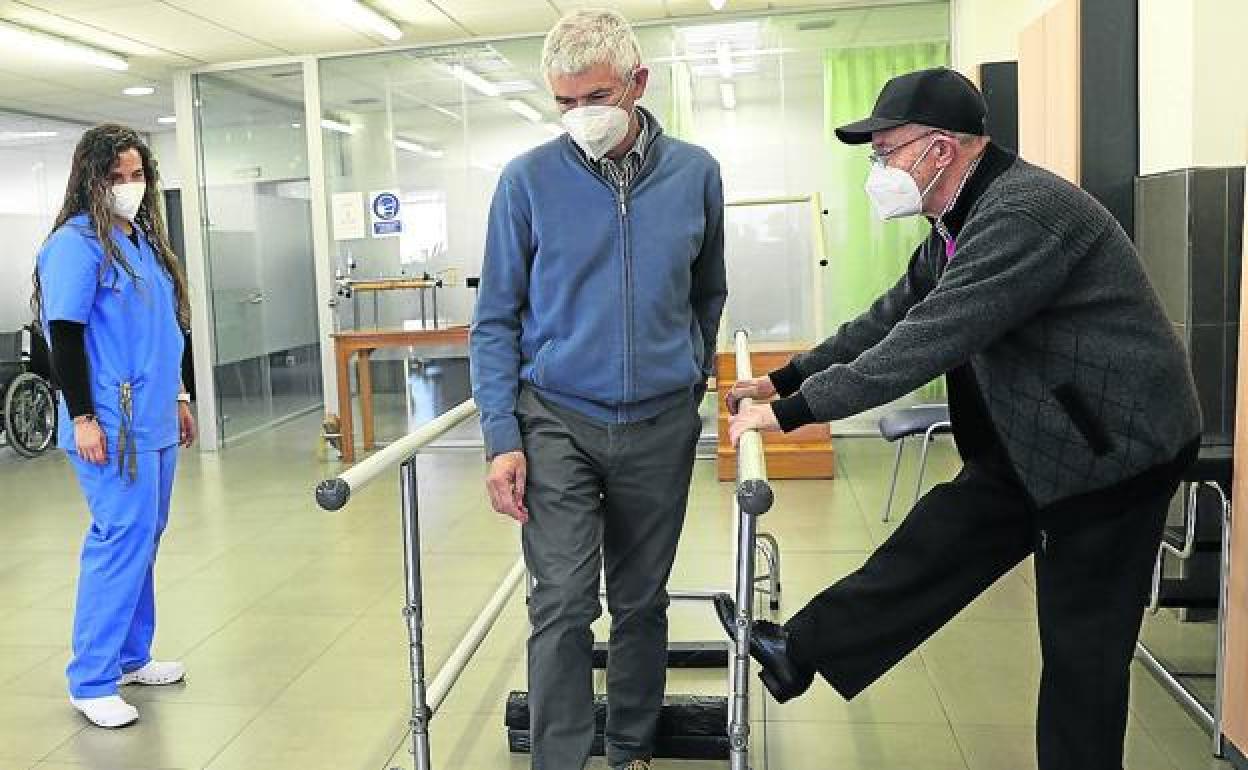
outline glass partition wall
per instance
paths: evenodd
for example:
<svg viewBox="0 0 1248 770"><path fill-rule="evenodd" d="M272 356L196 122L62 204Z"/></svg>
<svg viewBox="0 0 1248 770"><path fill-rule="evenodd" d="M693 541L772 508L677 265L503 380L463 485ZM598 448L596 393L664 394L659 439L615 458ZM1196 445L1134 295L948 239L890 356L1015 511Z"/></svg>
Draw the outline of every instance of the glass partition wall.
<svg viewBox="0 0 1248 770"><path fill-rule="evenodd" d="M213 323L213 367L219 436L228 441L321 405L321 391L315 285L316 263L313 256L309 164L303 126L304 114L302 68L297 64L197 75L194 81L201 155L199 164L203 213L203 247Z"/></svg>
<svg viewBox="0 0 1248 770"><path fill-rule="evenodd" d="M480 272L489 203L501 169L515 155L563 133L540 69L541 36L301 59L284 66L207 72L194 76L200 116L205 261L211 270L217 344L216 377L226 436L306 405L320 395L302 376L315 380L317 349L339 330L466 324L471 318L476 295L468 280ZM748 327L758 339L800 344L823 336L863 309L900 274L922 230L921 222L880 224L872 219L861 188L867 172L866 152L836 143L831 127L869 111L880 85L895 73L949 63L949 3L940 2L764 15L719 16L639 25L638 33L651 78L641 104L653 113L669 135L706 147L721 164L727 201L726 232L732 291L724 327ZM452 402L468 395L464 350L378 352L373 358L375 390L406 393L407 415L437 410L418 401ZM410 290L335 296L335 279L426 278L442 281L435 292ZM269 345L248 330L267 329L281 293L293 296L288 334ZM279 406L276 372L300 373L297 397ZM322 355L320 377L332 413L337 390L332 362ZM411 385L431 365L446 386L434 396ZM269 244L264 223L276 215L287 217L281 244ZM268 286L265 265L282 265L282 292ZM337 305L311 337L317 302ZM380 431L383 438L405 429L406 419ZM317 244L316 262L294 258ZM280 245L288 261L266 252Z"/></svg>

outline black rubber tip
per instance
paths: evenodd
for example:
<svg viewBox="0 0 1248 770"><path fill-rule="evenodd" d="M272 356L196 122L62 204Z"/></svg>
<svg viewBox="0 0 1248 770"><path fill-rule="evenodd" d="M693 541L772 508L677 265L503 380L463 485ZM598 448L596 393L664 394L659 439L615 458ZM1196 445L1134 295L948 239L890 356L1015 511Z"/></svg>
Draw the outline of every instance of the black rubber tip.
<svg viewBox="0 0 1248 770"><path fill-rule="evenodd" d="M737 496L740 509L747 514L755 516L761 515L769 511L774 502L774 493L768 482L760 480L748 480L741 483L737 489Z"/></svg>
<svg viewBox="0 0 1248 770"><path fill-rule="evenodd" d="M345 480L334 478L320 482L316 488L315 493L316 499L321 508L328 511L336 511L345 506L350 497L350 487Z"/></svg>

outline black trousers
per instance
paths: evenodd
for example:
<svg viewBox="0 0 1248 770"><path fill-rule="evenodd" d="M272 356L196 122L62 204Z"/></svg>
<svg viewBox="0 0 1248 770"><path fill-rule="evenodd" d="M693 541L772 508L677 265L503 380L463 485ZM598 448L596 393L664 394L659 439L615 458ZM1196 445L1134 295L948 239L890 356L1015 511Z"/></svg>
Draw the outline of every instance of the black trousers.
<svg viewBox="0 0 1248 770"><path fill-rule="evenodd" d="M935 486L860 569L818 595L786 624L794 658L817 669L843 697L852 698L891 668L1021 560L1034 552L1038 616L1043 663L1037 714L1037 751L1040 770L1121 770L1128 708L1129 670L1173 486L1147 493L1077 499L1040 511L1028 505L1016 481L998 470L970 463L953 481Z"/></svg>

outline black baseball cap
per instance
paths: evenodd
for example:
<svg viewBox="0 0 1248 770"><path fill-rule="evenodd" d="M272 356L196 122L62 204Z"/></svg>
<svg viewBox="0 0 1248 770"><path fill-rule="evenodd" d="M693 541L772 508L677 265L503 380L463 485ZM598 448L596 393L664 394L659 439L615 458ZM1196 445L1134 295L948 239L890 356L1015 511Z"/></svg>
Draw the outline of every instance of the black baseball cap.
<svg viewBox="0 0 1248 770"><path fill-rule="evenodd" d="M987 106L980 92L971 81L957 71L943 67L916 71L895 77L885 84L878 97L870 117L838 128L834 132L842 142L852 145L869 143L872 133L905 124L914 123L961 133L976 135L984 135Z"/></svg>

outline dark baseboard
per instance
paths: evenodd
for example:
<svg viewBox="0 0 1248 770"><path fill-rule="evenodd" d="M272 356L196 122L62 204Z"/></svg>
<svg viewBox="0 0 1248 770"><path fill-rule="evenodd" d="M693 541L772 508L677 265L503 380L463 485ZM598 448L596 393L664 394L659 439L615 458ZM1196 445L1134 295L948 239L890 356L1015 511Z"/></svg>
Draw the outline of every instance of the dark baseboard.
<svg viewBox="0 0 1248 770"><path fill-rule="evenodd" d="M1229 739L1224 739L1224 750L1225 758L1238 770L1248 770L1248 757L1231 743Z"/></svg>

